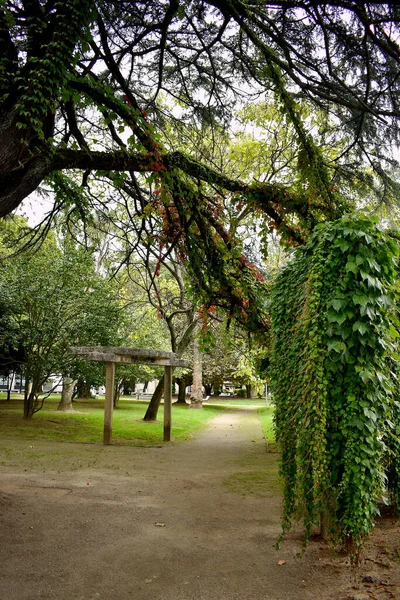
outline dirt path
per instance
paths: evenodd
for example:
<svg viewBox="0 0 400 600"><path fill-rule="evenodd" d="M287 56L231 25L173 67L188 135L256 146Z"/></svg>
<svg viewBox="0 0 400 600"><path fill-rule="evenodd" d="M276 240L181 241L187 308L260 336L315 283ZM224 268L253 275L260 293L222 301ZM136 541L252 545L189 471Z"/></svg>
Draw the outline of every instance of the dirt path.
<svg viewBox="0 0 400 600"><path fill-rule="evenodd" d="M301 536L294 533L278 552L273 548L280 531L280 493L275 455L267 452L256 410L235 410L223 413L212 421L209 428L189 443L152 448L105 447L94 445L3 440L0 445L0 598L6 600L287 600L380 599L399 598L399 563L395 561L395 549L400 548L399 523L385 522L375 534L375 545L367 550L368 559L355 574L344 559L335 556L320 542L313 542L302 559L295 556L301 547Z"/></svg>

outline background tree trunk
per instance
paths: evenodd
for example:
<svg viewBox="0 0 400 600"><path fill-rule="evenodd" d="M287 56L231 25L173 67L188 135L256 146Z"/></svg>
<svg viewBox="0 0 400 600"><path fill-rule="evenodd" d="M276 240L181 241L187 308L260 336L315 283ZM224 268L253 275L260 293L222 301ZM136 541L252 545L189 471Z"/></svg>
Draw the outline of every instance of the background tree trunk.
<svg viewBox="0 0 400 600"><path fill-rule="evenodd" d="M178 384L178 396L176 404L186 404L186 393L187 381L185 377L183 377L176 380Z"/></svg>
<svg viewBox="0 0 400 600"><path fill-rule="evenodd" d="M252 385L250 384L246 384L246 397L247 399L251 399L253 398L253 394Z"/></svg>
<svg viewBox="0 0 400 600"><path fill-rule="evenodd" d="M7 401L10 401L11 395L11 391L13 384L15 376L15 373L10 373L7 378Z"/></svg>
<svg viewBox="0 0 400 600"><path fill-rule="evenodd" d="M124 384L124 383L123 379L116 381L114 389L113 404L113 408L118 408L120 397L123 390Z"/></svg>
<svg viewBox="0 0 400 600"><path fill-rule="evenodd" d="M199 349L199 347L197 335L194 335L193 342L193 379L192 390L190 398L190 408L203 409L202 377L202 355Z"/></svg>
<svg viewBox="0 0 400 600"><path fill-rule="evenodd" d="M72 400L73 392L75 385L76 381L69 377L63 377L63 384L61 398L60 402L57 409L58 411L69 412L73 412L74 410L72 404Z"/></svg>
<svg viewBox="0 0 400 600"><path fill-rule="evenodd" d="M210 383L204 385L206 395L209 396L211 395L212 391L212 384Z"/></svg>
<svg viewBox="0 0 400 600"><path fill-rule="evenodd" d="M151 399L143 420L146 421L155 421L157 418L158 409L161 402L163 396L164 386L164 374L158 383Z"/></svg>
<svg viewBox="0 0 400 600"><path fill-rule="evenodd" d="M77 385L77 392L76 397L79 398L89 398L91 397L91 393L90 388L91 388L90 384L89 384L82 380L78 380Z"/></svg>
<svg viewBox="0 0 400 600"><path fill-rule="evenodd" d="M219 396L221 388L223 383L221 379L215 379L212 384L213 391L213 395Z"/></svg>

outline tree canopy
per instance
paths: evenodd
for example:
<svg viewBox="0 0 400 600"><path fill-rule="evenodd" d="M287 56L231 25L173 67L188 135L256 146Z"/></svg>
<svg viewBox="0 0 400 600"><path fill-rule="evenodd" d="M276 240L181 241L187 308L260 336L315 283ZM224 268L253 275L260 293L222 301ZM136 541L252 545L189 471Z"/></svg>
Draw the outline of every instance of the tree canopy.
<svg viewBox="0 0 400 600"><path fill-rule="evenodd" d="M157 210L164 223L159 242L179 249L191 262L193 274L207 295L220 295L220 302L255 329L266 324L262 305L249 318L247 306L257 304L255 289L262 279L241 253L232 251L241 244L227 232L224 221L226 202L247 206L292 244L303 242L309 231L321 220L337 218L362 188L393 201L397 193L392 150L398 140L399 92L399 9L391 3L328 2L190 1L69 0L65 1L5 0L0 7L0 96L2 106L0 124L0 215L7 215L44 182L55 191L55 208L85 220L91 212L107 214L117 197L131 220L136 219L142 236L148 214ZM238 126L234 110L254 99L267 99L278 107L293 138L299 176L292 184L277 176L264 180L250 163L240 179L228 172L212 151L200 157L190 147L187 153L182 127L197 127L202 136L207 129L211 148L216 135ZM325 142L340 148L333 156L323 151ZM317 128L307 115L318 111L321 117ZM238 295L235 282L239 277L247 283ZM109 192L99 192L98 181L109 184Z"/></svg>
<svg viewBox="0 0 400 600"><path fill-rule="evenodd" d="M93 256L81 247L76 248L69 239L59 244L54 235L49 235L38 252L27 252L10 257L6 244L11 236L17 237L17 231L8 231L8 223L3 221L0 231L0 297L2 332L1 338L0 361L9 363L9 354L24 374L26 381L31 383L31 389L26 395L24 405L24 416L29 418L43 406L43 399L39 398L43 385L52 374L70 375L74 373L74 358L69 351L70 345L111 343L115 340L121 320L121 307L112 292L111 286L95 272ZM6 357L1 353L6 349Z"/></svg>

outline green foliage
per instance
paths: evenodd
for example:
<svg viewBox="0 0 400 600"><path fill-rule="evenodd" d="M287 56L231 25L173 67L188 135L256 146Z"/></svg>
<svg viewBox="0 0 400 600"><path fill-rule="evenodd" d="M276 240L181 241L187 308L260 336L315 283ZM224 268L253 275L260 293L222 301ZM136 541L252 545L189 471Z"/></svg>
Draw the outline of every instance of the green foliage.
<svg viewBox="0 0 400 600"><path fill-rule="evenodd" d="M120 309L114 300L109 285L94 271L93 256L82 248L77 248L70 242L59 244L52 235L48 237L37 252L28 251L13 257L4 256L0 266L0 305L4 307L3 318L8 320L2 331L1 342L17 349L22 347L24 351L20 368L24 371L27 381L32 381L32 391L26 401L25 416L30 417L41 408L43 402L38 397L42 386L51 374L58 373L66 375L73 372L73 358L68 349L73 345L111 345L120 320Z"/></svg>
<svg viewBox="0 0 400 600"><path fill-rule="evenodd" d="M393 492L398 495L398 450L399 406L393 378L399 359L394 347L398 336L398 322L395 311L398 288L396 284L399 250L397 242L366 217L352 214L317 229L308 243L282 271L275 286L272 299L273 343L271 375L276 406L276 434L282 453L281 471L285 481L283 529L288 530L293 518L303 518L307 540L322 513L328 513L331 519L331 537L356 554L364 536L370 531L378 511L378 504L388 485L396 488ZM393 475L387 482L388 469Z"/></svg>

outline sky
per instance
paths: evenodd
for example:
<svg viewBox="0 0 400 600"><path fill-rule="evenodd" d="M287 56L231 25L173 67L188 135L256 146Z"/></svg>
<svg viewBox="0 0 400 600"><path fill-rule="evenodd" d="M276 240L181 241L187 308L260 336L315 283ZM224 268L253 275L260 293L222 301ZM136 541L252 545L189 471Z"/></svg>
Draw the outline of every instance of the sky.
<svg viewBox="0 0 400 600"><path fill-rule="evenodd" d="M54 203L54 202L50 194L48 197L38 194L36 190L26 198L21 204L16 211L16 214L26 217L28 220L29 225L33 227L39 224L51 209Z"/></svg>

